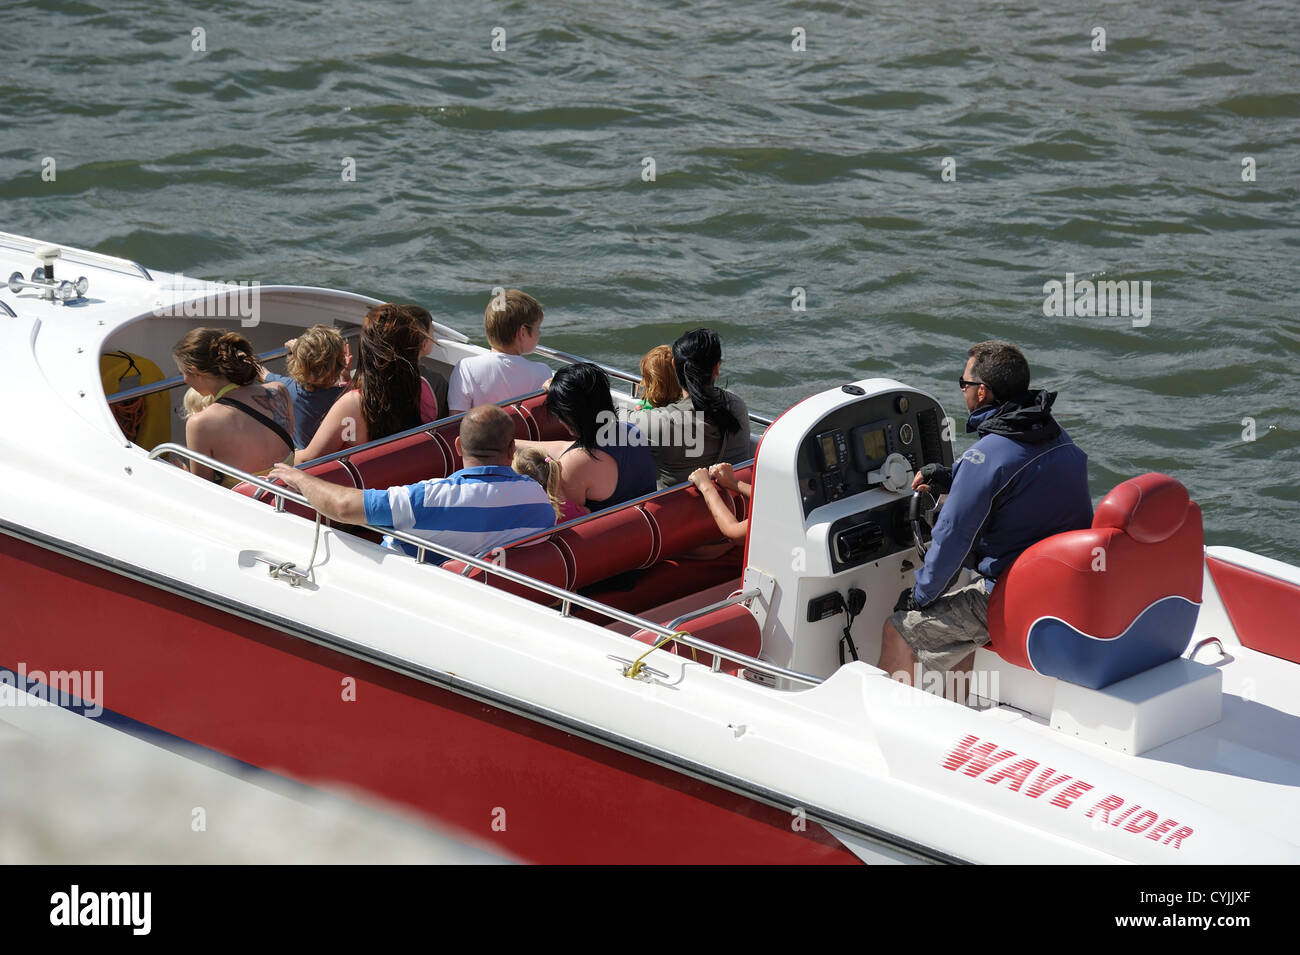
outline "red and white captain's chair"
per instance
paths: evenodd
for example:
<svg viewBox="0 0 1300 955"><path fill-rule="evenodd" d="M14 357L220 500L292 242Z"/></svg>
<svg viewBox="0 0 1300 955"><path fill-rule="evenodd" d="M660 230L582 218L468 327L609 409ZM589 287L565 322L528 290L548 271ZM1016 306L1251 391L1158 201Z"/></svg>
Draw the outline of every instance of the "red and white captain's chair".
<svg viewBox="0 0 1300 955"><path fill-rule="evenodd" d="M1054 535L1026 549L1000 578L988 603L989 645L1005 662L1084 687L1099 689L1177 658L1185 651L1196 624L1202 593L1204 559L1201 511L1182 484L1165 474L1149 473L1121 483L1105 497L1096 510L1091 528Z"/></svg>

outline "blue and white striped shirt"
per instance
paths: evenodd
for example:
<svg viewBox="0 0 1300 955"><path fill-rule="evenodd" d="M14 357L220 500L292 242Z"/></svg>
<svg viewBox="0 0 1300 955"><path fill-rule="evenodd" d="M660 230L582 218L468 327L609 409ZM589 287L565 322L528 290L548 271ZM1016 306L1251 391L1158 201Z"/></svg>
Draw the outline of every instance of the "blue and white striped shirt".
<svg viewBox="0 0 1300 955"><path fill-rule="evenodd" d="M555 512L545 491L538 482L503 466L481 466L462 469L445 478L382 490L368 489L363 492L366 520L370 525L393 528L470 555L483 553L526 535L555 526ZM431 563L441 563L444 559L435 554L428 554ZM412 548L393 541L402 550L411 552Z"/></svg>

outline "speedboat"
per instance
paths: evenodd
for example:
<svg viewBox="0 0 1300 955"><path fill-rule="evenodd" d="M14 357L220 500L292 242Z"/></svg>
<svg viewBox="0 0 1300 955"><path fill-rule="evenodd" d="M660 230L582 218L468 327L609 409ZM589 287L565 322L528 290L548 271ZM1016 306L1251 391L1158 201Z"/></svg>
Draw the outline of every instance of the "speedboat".
<svg viewBox="0 0 1300 955"><path fill-rule="evenodd" d="M917 467L954 461L950 422L935 397L895 379L864 379L809 396L772 421L753 418L757 455L737 473L753 483L752 499L733 502L751 528L746 545L717 555L715 524L692 484L667 488L484 554L461 554L391 530L416 556L384 546L375 527L331 525L293 491L186 449L178 378L164 376L173 346L195 323L237 329L272 363L289 337L318 322L354 332L373 298L324 288L204 283L90 251L0 233L0 266L14 274L0 298L6 427L0 430L0 571L8 619L0 635L0 682L166 744L184 742L297 781L370 793L510 858L536 862L741 863L1298 863L1300 850L1300 568L1235 548L1203 545L1200 509L1174 476L1143 474L1106 491L1091 528L1048 538L1024 553L997 584L990 605L991 640L955 702L936 692L939 675L918 672L911 686L876 668L882 623L923 558L927 512L909 488ZM346 486L378 488L444 476L458 468L456 416L312 461L306 470ZM537 393L506 403L521 438L562 437ZM426 372L442 376L481 347L440 322ZM197 461L243 482L229 490L175 465ZM630 375L609 368L618 408L631 408ZM540 348L555 363L582 359Z"/></svg>

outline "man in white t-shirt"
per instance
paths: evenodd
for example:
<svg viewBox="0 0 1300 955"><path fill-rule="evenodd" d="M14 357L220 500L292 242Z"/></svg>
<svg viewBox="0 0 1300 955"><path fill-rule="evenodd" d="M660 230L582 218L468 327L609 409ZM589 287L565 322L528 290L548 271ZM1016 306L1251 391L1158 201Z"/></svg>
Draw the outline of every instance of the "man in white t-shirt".
<svg viewBox="0 0 1300 955"><path fill-rule="evenodd" d="M507 289L491 299L484 313L484 328L492 352L460 360L452 372L448 390L448 404L453 415L483 404L501 404L512 398L539 391L553 373L547 365L520 357L534 351L539 341L543 315L541 307L535 298L517 289Z"/></svg>

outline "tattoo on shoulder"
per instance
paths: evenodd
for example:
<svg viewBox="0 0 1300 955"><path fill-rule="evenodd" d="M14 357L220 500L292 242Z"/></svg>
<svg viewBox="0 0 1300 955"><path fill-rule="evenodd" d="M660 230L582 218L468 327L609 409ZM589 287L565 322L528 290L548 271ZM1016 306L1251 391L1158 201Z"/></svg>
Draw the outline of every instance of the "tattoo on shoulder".
<svg viewBox="0 0 1300 955"><path fill-rule="evenodd" d="M290 419L290 410L291 402L286 388L278 385L271 385L253 398L253 404L266 413L278 424L288 430Z"/></svg>

